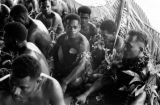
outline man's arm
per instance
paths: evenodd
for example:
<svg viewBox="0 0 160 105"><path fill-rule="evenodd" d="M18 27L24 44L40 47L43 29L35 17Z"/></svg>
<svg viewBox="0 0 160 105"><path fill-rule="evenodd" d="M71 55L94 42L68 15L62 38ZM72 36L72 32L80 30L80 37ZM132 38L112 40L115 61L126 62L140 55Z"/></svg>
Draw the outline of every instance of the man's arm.
<svg viewBox="0 0 160 105"><path fill-rule="evenodd" d="M104 84L102 82L102 78L99 78L99 79L95 81L93 85L84 93L77 97L77 102L79 102L83 104L85 104L86 100L89 95L97 90L99 90Z"/></svg>
<svg viewBox="0 0 160 105"><path fill-rule="evenodd" d="M63 22L62 24L62 19L59 14L55 12L55 16L56 18L55 22L52 27L55 28L56 35L57 33L58 35L62 33L63 33L64 29Z"/></svg>
<svg viewBox="0 0 160 105"><path fill-rule="evenodd" d="M50 85L49 86L50 90L49 88L50 98L50 105L65 105L65 103L63 95L62 89L60 85L56 79L52 78L52 81Z"/></svg>
<svg viewBox="0 0 160 105"><path fill-rule="evenodd" d="M87 39L84 39L80 45L80 49L78 50L80 50L80 54L82 54L82 57L78 64L66 78L64 79L63 84L67 85L73 81L74 79L75 81L75 78L79 76L85 68L85 65L88 59L87 53L89 50L89 43Z"/></svg>

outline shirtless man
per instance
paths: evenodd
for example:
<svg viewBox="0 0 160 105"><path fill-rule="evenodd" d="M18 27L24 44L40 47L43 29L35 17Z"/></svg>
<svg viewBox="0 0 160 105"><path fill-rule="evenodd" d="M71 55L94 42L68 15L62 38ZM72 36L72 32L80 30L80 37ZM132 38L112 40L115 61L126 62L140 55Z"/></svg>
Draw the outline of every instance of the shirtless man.
<svg viewBox="0 0 160 105"><path fill-rule="evenodd" d="M30 42L28 42L26 41L27 35L27 30L24 25L18 22L13 22L9 23L5 26L4 31L5 31L4 38L5 46L4 50L6 49L9 51L5 51L10 53L11 52L14 57L12 58L14 59L22 54L27 54L33 57L38 61L39 61L42 72L48 75L50 75L50 72L48 64L46 59L42 53L36 45ZM11 60L12 62L12 59Z"/></svg>
<svg viewBox="0 0 160 105"><path fill-rule="evenodd" d="M124 55L121 63L116 64L112 64L111 69L107 70L106 71L102 78L97 79L97 80L88 90L78 97L77 96L78 102L80 102L85 103L87 98L89 95L97 90L102 89L102 87L106 86L103 92L107 91L105 90L106 88L110 89L112 88L108 88L112 86L112 87L116 86L116 87L121 85L122 86L128 86L127 90L128 88L129 90L129 86L134 86L131 90L137 88L136 85L140 86L143 84L135 84L135 86L133 80L135 75L137 75L139 76L138 80L144 83L147 80L150 73L149 63L150 65L149 58L146 54L145 50L148 44L148 40L146 35L140 32L132 30L132 31L129 32L125 45L124 51ZM128 75L130 74L126 72L135 73L134 76ZM130 84L133 83L133 85Z"/></svg>
<svg viewBox="0 0 160 105"><path fill-rule="evenodd" d="M101 34L104 40L105 48L109 49L111 52L113 49L114 48L118 51L122 49L123 47L124 40L119 36L117 36L117 40L115 35L116 29L116 24L111 20L106 20L102 22L100 26ZM116 44L115 42L116 40Z"/></svg>
<svg viewBox="0 0 160 105"><path fill-rule="evenodd" d="M61 35L64 30L64 29L63 25L62 20L59 14L53 11L52 12L51 5L51 0L41 0L40 4L41 10L41 11L36 17L36 19L40 20L45 25L49 31L50 32L54 32L51 34L54 34L56 36ZM54 38L54 36L50 36L53 38Z"/></svg>
<svg viewBox="0 0 160 105"><path fill-rule="evenodd" d="M10 15L11 17L14 21L22 23L26 27L28 31L27 40L29 42L33 42L42 52L45 56L47 58L49 58L49 54L51 47L51 38L47 29L41 21L33 19L32 18L28 16L28 12L26 8L22 5L15 5L11 10Z"/></svg>
<svg viewBox="0 0 160 105"><path fill-rule="evenodd" d="M39 11L39 7L38 0L14 0L13 3L15 5L21 4L25 6L30 13L38 13Z"/></svg>
<svg viewBox="0 0 160 105"><path fill-rule="evenodd" d="M96 44L94 49L93 47L92 53L93 65L93 69L95 69L100 65L107 55L105 55L106 51L109 56L114 55L114 52L116 56L117 55L119 54L120 55L124 46L124 40L119 36L118 35L116 40L116 37L115 33L116 31L116 24L111 20L107 20L103 21L100 25L100 30L102 38L100 39L100 43L98 42L97 46ZM95 43L97 43L96 41ZM115 42L116 41L116 44Z"/></svg>
<svg viewBox="0 0 160 105"><path fill-rule="evenodd" d="M90 21L91 9L89 7L85 6L82 6L78 8L78 14L81 18L81 28L80 32L85 36L86 36L86 37L90 42L91 45L93 43L91 42L92 40L92 37L93 39L96 34L97 36L97 30L96 26L92 23Z"/></svg>
<svg viewBox="0 0 160 105"><path fill-rule="evenodd" d="M65 92L66 88L67 88L68 84L72 83L81 75L84 70L85 72L85 66L88 60L87 57L88 57L88 53L90 50L89 43L86 37L84 36L79 32L81 28L80 22L80 18L78 15L74 14L70 14L66 16L65 21L65 25L66 33L60 36L57 40L57 42L53 49L54 51L53 55L55 63L55 73L52 74L55 74L55 78L59 80L62 86L63 91Z"/></svg>
<svg viewBox="0 0 160 105"><path fill-rule="evenodd" d="M62 0L51 0L52 8L52 10L58 13L62 18L62 20L65 16L66 15L67 15L69 11L66 3Z"/></svg>
<svg viewBox="0 0 160 105"><path fill-rule="evenodd" d="M39 62L31 56L24 54L22 55L21 55L14 60L12 66L12 73L2 77L0 82L7 82L9 87L9 89L8 90L4 89L5 90L0 90L0 105L65 105L63 95L62 90L57 80L45 74L41 73L41 70Z"/></svg>

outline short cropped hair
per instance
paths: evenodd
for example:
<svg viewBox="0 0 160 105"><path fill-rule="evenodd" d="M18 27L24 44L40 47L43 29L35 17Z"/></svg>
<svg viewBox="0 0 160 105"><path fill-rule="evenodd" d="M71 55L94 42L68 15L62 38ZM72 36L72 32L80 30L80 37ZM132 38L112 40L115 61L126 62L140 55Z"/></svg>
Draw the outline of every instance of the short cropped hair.
<svg viewBox="0 0 160 105"><path fill-rule="evenodd" d="M100 26L101 31L102 30L106 30L110 33L108 34L114 34L112 33L116 32L116 26L115 22L114 22L111 20L106 20L102 22Z"/></svg>
<svg viewBox="0 0 160 105"><path fill-rule="evenodd" d="M134 30L130 30L128 34L130 36L137 36L137 40L143 43L144 43L145 47L146 46L148 45L148 39L147 35L143 32Z"/></svg>
<svg viewBox="0 0 160 105"><path fill-rule="evenodd" d="M78 8L78 14L82 13L89 14L90 16L91 12L91 9L87 6L82 6Z"/></svg>
<svg viewBox="0 0 160 105"><path fill-rule="evenodd" d="M27 9L24 5L19 4L17 5L16 5L12 7L10 12L10 16L13 17L22 13L28 14L28 10Z"/></svg>
<svg viewBox="0 0 160 105"><path fill-rule="evenodd" d="M22 24L18 22L11 22L7 24L6 24L4 28L5 33L7 33L7 35L13 37L15 40L22 41L26 40L28 32L27 31L26 27Z"/></svg>
<svg viewBox="0 0 160 105"><path fill-rule="evenodd" d="M79 15L72 13L68 14L65 18L65 23L68 19L69 21L74 20L78 20L79 23L81 23L81 20Z"/></svg>
<svg viewBox="0 0 160 105"><path fill-rule="evenodd" d="M34 58L31 56L26 54L22 54L24 55L21 55L14 60L12 64L12 76L15 78L22 79L28 76L32 77L31 78L31 79L35 79L39 77L41 73L41 70L39 62Z"/></svg>

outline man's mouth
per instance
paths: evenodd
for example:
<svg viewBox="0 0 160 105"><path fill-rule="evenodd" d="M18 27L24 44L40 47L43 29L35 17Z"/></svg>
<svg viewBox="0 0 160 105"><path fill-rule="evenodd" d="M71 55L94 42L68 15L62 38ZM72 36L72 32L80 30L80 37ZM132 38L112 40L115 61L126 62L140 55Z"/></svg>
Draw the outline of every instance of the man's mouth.
<svg viewBox="0 0 160 105"><path fill-rule="evenodd" d="M20 102L24 102L24 99L20 96L13 96L13 97L15 100L16 101Z"/></svg>

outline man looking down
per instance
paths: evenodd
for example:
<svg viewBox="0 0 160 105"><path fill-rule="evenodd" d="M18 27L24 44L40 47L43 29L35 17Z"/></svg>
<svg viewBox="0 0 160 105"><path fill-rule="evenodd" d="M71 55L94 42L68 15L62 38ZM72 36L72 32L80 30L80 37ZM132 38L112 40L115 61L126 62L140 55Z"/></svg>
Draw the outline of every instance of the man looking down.
<svg viewBox="0 0 160 105"><path fill-rule="evenodd" d="M7 75L4 77L2 77L0 82L7 82L9 87L9 89L7 90L0 90L0 105L65 105L64 101L63 96L62 90L58 82L53 78L45 74L41 73L41 70L39 62L34 58L28 55L24 54L22 55L21 55L14 60L12 66L12 73Z"/></svg>

